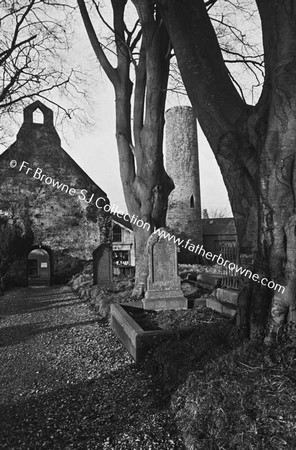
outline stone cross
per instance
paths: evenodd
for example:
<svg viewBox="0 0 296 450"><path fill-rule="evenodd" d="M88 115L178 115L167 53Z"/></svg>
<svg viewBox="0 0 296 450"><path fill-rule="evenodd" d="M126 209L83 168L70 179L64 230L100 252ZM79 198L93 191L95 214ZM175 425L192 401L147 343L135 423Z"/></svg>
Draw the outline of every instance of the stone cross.
<svg viewBox="0 0 296 450"><path fill-rule="evenodd" d="M142 300L144 309L162 310L163 309L187 309L187 299L185 298L181 289L181 283L177 271L177 246L174 242L159 236L158 234L152 234L149 238L147 244L149 270L149 274L147 282L147 290L145 296L146 297ZM166 229L160 229L160 232Z"/></svg>

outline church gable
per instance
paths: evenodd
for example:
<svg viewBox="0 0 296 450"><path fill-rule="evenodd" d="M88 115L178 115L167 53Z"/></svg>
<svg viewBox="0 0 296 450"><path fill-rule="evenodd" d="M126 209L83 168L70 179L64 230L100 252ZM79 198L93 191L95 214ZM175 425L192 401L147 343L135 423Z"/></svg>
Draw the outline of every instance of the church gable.
<svg viewBox="0 0 296 450"><path fill-rule="evenodd" d="M53 262L53 275L56 282L67 279L80 268L83 263L92 258L92 253L98 245L108 239L110 223L109 215L101 208L109 201L106 195L62 148L60 143L60 139L53 124L53 114L51 110L38 101L24 109L24 121L18 133L16 142L0 156L0 205L1 215L29 222L34 238L33 245L50 249ZM38 118L38 122L34 122L37 109L42 113ZM26 272L21 276L26 279Z"/></svg>

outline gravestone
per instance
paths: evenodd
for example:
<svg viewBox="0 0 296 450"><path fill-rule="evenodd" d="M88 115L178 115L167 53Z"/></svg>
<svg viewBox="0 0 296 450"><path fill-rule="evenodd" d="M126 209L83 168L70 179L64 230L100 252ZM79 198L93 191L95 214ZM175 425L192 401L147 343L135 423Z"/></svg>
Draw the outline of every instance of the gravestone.
<svg viewBox="0 0 296 450"><path fill-rule="evenodd" d="M94 284L101 286L107 286L112 284L113 278L112 252L112 247L108 244L101 244L93 253L93 266Z"/></svg>
<svg viewBox="0 0 296 450"><path fill-rule="evenodd" d="M160 310L167 309L187 309L187 299L185 298L181 289L181 281L177 272L177 245L173 242L161 237L157 234L154 234L149 237L147 244L149 271L149 275L147 281L147 290L145 296L146 297L142 300L144 309Z"/></svg>

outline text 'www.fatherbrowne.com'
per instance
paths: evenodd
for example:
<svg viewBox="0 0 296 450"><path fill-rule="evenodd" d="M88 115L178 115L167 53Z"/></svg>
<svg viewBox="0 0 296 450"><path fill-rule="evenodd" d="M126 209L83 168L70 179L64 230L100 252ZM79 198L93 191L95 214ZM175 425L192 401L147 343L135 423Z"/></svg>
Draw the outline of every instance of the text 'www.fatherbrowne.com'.
<svg viewBox="0 0 296 450"><path fill-rule="evenodd" d="M17 160L11 160L9 164L11 168L15 169L17 168L19 172L23 172L27 175L44 183L68 194L71 196L77 195L80 200L89 204L92 203L98 208L115 215L121 217L140 228L142 228L149 232L151 228L149 223L142 220L135 216L130 216L122 211L118 211L118 206L114 205L112 206L106 203L106 198L102 197L95 198L93 193L88 194L87 189L78 189L67 185L45 174L41 168L37 167L31 167L27 161L22 161L19 166ZM240 275L245 276L262 285L284 294L285 287L265 278L260 278L259 275L241 267L230 261L224 259L221 254L217 255L206 251L201 244L194 245L189 238L186 242L184 240L173 235L163 229L158 229L154 228L153 234L157 234L162 238L172 241L180 247L184 248L193 253L200 254L208 260L215 262L219 265L226 267L233 273Z"/></svg>
<svg viewBox="0 0 296 450"><path fill-rule="evenodd" d="M221 254L217 255L210 252L206 252L202 244L194 245L189 238L186 242L184 240L173 235L163 229L158 229L154 228L153 234L158 234L162 238L172 241L180 247L187 249L192 252L201 255L210 261L216 262L218 265L226 267L234 274L245 276L262 285L279 292L284 294L285 287L279 284L277 284L273 281L266 278L261 278L258 274L253 272L238 265L233 262L224 259Z"/></svg>

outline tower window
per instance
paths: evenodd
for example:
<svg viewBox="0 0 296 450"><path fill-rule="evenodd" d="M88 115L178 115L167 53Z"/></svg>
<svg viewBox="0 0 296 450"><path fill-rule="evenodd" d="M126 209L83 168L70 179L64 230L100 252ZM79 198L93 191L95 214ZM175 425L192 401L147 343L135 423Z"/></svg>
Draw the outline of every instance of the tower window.
<svg viewBox="0 0 296 450"><path fill-rule="evenodd" d="M42 124L44 123L44 116L42 111L38 108L33 112L33 123L37 123Z"/></svg>
<svg viewBox="0 0 296 450"><path fill-rule="evenodd" d="M192 195L190 198L190 207L193 208L194 208L195 204L194 196Z"/></svg>

